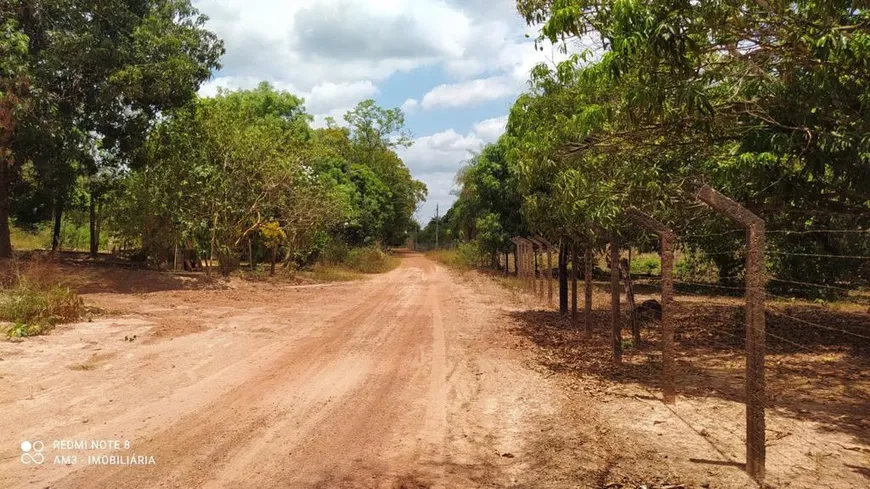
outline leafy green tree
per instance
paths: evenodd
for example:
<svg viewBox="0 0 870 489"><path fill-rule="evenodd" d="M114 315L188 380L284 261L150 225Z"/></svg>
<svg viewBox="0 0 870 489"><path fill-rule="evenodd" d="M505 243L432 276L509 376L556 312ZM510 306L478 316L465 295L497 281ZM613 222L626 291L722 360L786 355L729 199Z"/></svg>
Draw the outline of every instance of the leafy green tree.
<svg viewBox="0 0 870 489"><path fill-rule="evenodd" d="M31 86L32 107L16 124L14 153L18 162L31 161L40 187L48 190L55 221L55 247L63 208L79 175L96 175L102 166L118 167L137 164L136 152L159 114L185 104L194 98L199 85L209 77L223 51L223 43L203 27L206 19L186 0L39 1L23 0L15 4L14 14L18 27L29 41L25 63ZM95 160L92 149L99 146L104 156ZM29 194L44 196L45 192L36 191ZM0 228L0 243L5 239Z"/></svg>
<svg viewBox="0 0 870 489"><path fill-rule="evenodd" d="M9 218L10 208L9 195L11 175L11 167L14 162L14 155L11 148L11 143L16 121L28 108L29 83L26 60L28 51L28 38L21 30L17 19L13 14L20 4L14 0L2 0L0 4L0 258L11 258L12 250L10 241Z"/></svg>
<svg viewBox="0 0 870 489"><path fill-rule="evenodd" d="M856 276L857 264L842 260L840 266L792 254L859 254L867 245L858 240L837 239L817 230L867 227L870 177L866 170L870 153L867 83L870 77L870 14L856 2L625 2L616 0L599 2L520 0L517 7L530 23L543 23L540 37L568 44L581 37L599 39L603 49L597 62L578 56L548 73L539 68L532 94L520 99L511 116L511 125L532 131L516 130L521 173L531 177L522 193L531 192L542 175L554 183L552 189L525 200L544 202L540 219L563 209L609 226L616 217L614 210L631 203L651 208L682 228L692 221L693 235L722 228L721 219L707 218L699 222L687 213L674 212L673 196L703 180L736 198L765 219L770 227L800 231L801 240L784 233L772 236L769 244L779 250L771 264L779 277L789 278L813 269L819 281L834 282ZM737 248L735 241L698 238L693 244L713 256L723 280L738 268L739 257L722 251L723 247ZM546 201L561 194L566 200Z"/></svg>
<svg viewBox="0 0 870 489"><path fill-rule="evenodd" d="M521 215L522 202L517 185L515 168L510 165L507 158L507 138L502 138L498 142L488 145L478 154L472 157L467 164L457 175L457 182L460 186L457 201L451 209L456 214L451 216L454 234L477 241L480 252L486 255L494 266L498 262L498 253L506 253L512 250L514 245L509 239L525 232Z"/></svg>
<svg viewBox="0 0 870 489"><path fill-rule="evenodd" d="M427 189L423 183L412 178L410 172L395 152L396 148L411 146L410 136L404 128L404 116L400 108L384 109L376 105L373 100L367 100L360 103L344 117L349 126L351 144L349 157L352 162L367 166L391 192L390 202L384 208L385 217L382 225L375 238L389 244L400 244L406 239L408 231L414 227L413 215L419 203L426 199Z"/></svg>

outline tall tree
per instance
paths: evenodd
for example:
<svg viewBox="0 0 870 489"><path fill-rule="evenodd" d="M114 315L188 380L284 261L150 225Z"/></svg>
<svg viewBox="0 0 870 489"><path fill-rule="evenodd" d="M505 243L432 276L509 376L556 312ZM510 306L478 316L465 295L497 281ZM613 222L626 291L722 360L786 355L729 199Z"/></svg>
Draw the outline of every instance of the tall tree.
<svg viewBox="0 0 870 489"><path fill-rule="evenodd" d="M10 204L9 200L10 178L10 168L14 162L11 143L15 128L15 122L24 112L27 106L26 96L29 89L26 60L28 47L28 38L21 30L17 19L14 15L19 3L15 0L1 0L0 5L0 258L10 258L12 253L9 225Z"/></svg>
<svg viewBox="0 0 870 489"><path fill-rule="evenodd" d="M223 52L223 43L204 28L205 18L186 0L22 0L15 11L16 21L29 40L26 63L35 99L31 110L16 126L13 148L17 161L31 161L38 177L34 182L49 189L57 231L65 203L77 176L97 174L99 165L136 165L136 151L159 113L182 105L193 99L200 84L210 76ZM106 154L98 160L92 157L94 144L98 144ZM0 243L4 239L0 227Z"/></svg>
<svg viewBox="0 0 870 489"><path fill-rule="evenodd" d="M419 203L426 199L427 189L423 183L412 178L410 172L396 153L397 148L410 146L413 142L404 127L404 116L400 108L386 109L377 106L373 100L367 100L360 103L344 117L350 127L352 143L350 157L354 162L367 166L389 189L392 195L386 210L384 225L378 238L389 244L401 244L414 224L413 215Z"/></svg>

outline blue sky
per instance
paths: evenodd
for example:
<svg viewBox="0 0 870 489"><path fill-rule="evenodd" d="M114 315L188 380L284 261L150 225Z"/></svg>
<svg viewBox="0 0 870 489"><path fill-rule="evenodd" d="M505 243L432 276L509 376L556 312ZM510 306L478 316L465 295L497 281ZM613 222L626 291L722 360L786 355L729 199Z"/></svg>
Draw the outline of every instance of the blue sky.
<svg viewBox="0 0 870 489"><path fill-rule="evenodd" d="M510 106L525 87L530 69L539 62L557 63L562 57L549 45L537 52L532 41L538 31L525 25L516 12L513 0L197 0L193 4L210 18L208 26L224 40L227 52L222 61L224 68L200 89L202 95L214 94L218 88L251 88L264 79L305 99L307 110L315 116L315 125L322 125L328 115L341 122L343 114L361 100L372 98L385 107L400 107L405 111L407 127L414 137L414 145L399 152L414 176L428 185L429 197L416 214L424 225L434 214L436 203L444 213L456 197L451 195L455 174L472 153L501 136Z"/></svg>

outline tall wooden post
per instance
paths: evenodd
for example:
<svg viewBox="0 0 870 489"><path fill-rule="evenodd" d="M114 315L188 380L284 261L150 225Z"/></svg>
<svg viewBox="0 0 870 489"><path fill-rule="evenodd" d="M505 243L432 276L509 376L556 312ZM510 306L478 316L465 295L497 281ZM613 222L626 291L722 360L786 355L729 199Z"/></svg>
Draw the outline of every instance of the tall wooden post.
<svg viewBox="0 0 870 489"><path fill-rule="evenodd" d="M672 307L674 299L673 284L673 267L674 263L675 235L667 226L644 213L636 209L628 209L627 214L634 222L654 232L660 237L661 259L661 296L662 304L661 319L662 341L662 377L663 401L666 405L675 403L674 327L672 316Z"/></svg>
<svg viewBox="0 0 870 489"><path fill-rule="evenodd" d="M552 308L553 302L553 295L552 272L552 246L547 246L547 271L546 275L547 279L547 296L548 306Z"/></svg>
<svg viewBox="0 0 870 489"><path fill-rule="evenodd" d="M561 314L567 314L569 307L568 281L567 272L567 246L564 240L560 240L559 249L559 253L557 258L559 275L559 310Z"/></svg>
<svg viewBox="0 0 870 489"><path fill-rule="evenodd" d="M584 299L584 331L587 336L591 333L591 318L592 296L592 267L593 253L590 245L587 245L585 252L584 269L584 290L585 294Z"/></svg>
<svg viewBox="0 0 870 489"><path fill-rule="evenodd" d="M514 271L517 278L522 279L522 273L523 268L522 257L523 253L522 252L523 246L521 241L519 237L514 237L510 239L515 244L514 259Z"/></svg>
<svg viewBox="0 0 870 489"><path fill-rule="evenodd" d="M578 267L579 266L578 259L577 245L572 243L571 250L572 269L571 278L572 282L571 283L571 320L573 328L578 326L577 307L578 306L577 289Z"/></svg>
<svg viewBox="0 0 870 489"><path fill-rule="evenodd" d="M622 359L621 317L620 306L620 287L619 280L620 276L619 269L619 249L615 237L611 237L610 244L611 292L611 315L612 337L613 363L617 365L621 365Z"/></svg>
<svg viewBox="0 0 870 489"><path fill-rule="evenodd" d="M526 282L526 287L533 292L534 285L532 281L532 269L531 271L532 264L531 251L532 253L531 247L524 238L525 243L524 250L525 254L526 264L525 268L526 274L525 278Z"/></svg>
<svg viewBox="0 0 870 489"><path fill-rule="evenodd" d="M526 238L522 238L525 244L526 264L526 286L533 294L535 290L534 285L534 270L533 247L530 241Z"/></svg>
<svg viewBox="0 0 870 489"><path fill-rule="evenodd" d="M536 282L538 286L537 292L543 300L544 296L544 286L546 281L547 285L550 286L550 281L547 273L545 273L542 262L537 259L539 255L536 255ZM544 252L549 256L549 250L550 246L547 240L538 236L530 237L530 240L538 249L540 253L540 258L543 259Z"/></svg>
<svg viewBox="0 0 870 489"><path fill-rule="evenodd" d="M746 229L746 251L745 262L746 290L745 294L747 327L746 332L746 465L748 474L760 483L764 479L766 454L765 437L765 342L764 288L766 283L765 270L765 224L763 220L736 202L704 184L698 191L697 198L719 212L740 224Z"/></svg>

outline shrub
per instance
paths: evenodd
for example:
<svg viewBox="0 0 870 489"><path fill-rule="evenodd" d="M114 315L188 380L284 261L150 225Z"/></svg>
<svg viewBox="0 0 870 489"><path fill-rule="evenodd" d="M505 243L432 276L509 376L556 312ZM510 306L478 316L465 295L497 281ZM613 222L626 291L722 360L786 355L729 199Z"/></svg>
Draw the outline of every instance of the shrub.
<svg viewBox="0 0 870 489"><path fill-rule="evenodd" d="M635 275L658 275L660 272L660 258L654 254L645 254L633 259L630 264L630 272Z"/></svg>
<svg viewBox="0 0 870 489"><path fill-rule="evenodd" d="M718 270L713 262L700 253L696 253L689 251L679 255L676 261L675 268L675 278L688 282L716 283L718 280Z"/></svg>
<svg viewBox="0 0 870 489"><path fill-rule="evenodd" d="M85 308L82 299L69 288L57 284L49 285L24 278L20 278L11 286L0 291L0 320L7 321L14 323L7 331L8 337L20 337L37 335L46 333L59 323L76 321L84 314Z"/></svg>
<svg viewBox="0 0 870 489"><path fill-rule="evenodd" d="M396 258L390 255L377 246L368 246L370 247L351 249L348 253L343 264L352 270L364 273L382 273L392 270L397 264Z"/></svg>
<svg viewBox="0 0 870 489"><path fill-rule="evenodd" d="M481 254L477 245L473 242L458 243L460 244L454 249L448 250L440 250L427 253L430 258L453 268L466 269L476 268L481 263Z"/></svg>
<svg viewBox="0 0 870 489"><path fill-rule="evenodd" d="M321 262L328 264L341 264L345 263L350 252L350 249L347 244L339 240L331 240L325 245L321 255Z"/></svg>

